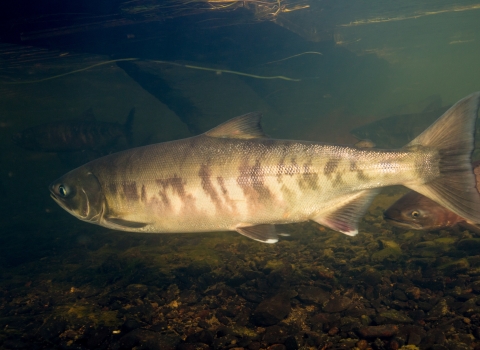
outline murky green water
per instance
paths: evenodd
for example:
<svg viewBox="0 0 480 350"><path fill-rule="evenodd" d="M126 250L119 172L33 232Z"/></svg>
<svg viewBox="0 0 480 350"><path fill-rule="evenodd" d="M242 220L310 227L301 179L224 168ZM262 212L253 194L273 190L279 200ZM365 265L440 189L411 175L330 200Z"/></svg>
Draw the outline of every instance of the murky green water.
<svg viewBox="0 0 480 350"><path fill-rule="evenodd" d="M480 240L474 232L457 228L436 232L414 231L393 227L384 221L382 211L407 191L401 187L387 188L378 196L363 219L357 236L349 237L312 223L289 224L284 230L290 234L275 245L258 243L233 232L186 234L141 234L120 232L82 222L67 213L49 197L48 184L71 169L78 155L25 150L13 143L12 135L34 125L61 120L81 119L84 112L92 107L97 120L124 123L130 108L136 107L133 132L135 146L184 138L207 130L228 119L251 111L262 111L264 129L271 137L351 144L358 142L351 130L393 115L415 115L404 122L394 121L381 142L411 140L428 112L445 107L480 88L480 27L478 3L469 1L446 4L426 1L399 8L365 2L360 5L320 2L294 12L301 20L287 26L288 11L277 22L253 20L250 13L255 2L246 2L218 23L214 17L183 16L164 22L120 16L115 6L96 9L94 3L81 10L92 16L108 12L92 30L71 26L73 19L64 16L61 26L48 17L20 15L7 9L1 13L6 24L1 26L0 48L0 348L9 349L371 349L472 349L480 347ZM311 41L304 28L323 30L320 42ZM28 18L35 30L20 26L19 18ZM104 24L116 12L114 26ZM242 21L224 25L238 16ZM47 18L39 28L37 18ZM277 75L288 79L264 79ZM139 60L115 62L128 57Z"/></svg>

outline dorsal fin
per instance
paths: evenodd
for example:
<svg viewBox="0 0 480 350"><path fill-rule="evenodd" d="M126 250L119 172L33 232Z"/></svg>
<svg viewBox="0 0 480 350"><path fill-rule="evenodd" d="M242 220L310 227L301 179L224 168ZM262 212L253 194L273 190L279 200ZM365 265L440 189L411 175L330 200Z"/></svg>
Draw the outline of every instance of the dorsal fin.
<svg viewBox="0 0 480 350"><path fill-rule="evenodd" d="M242 115L229 120L221 124L207 132L204 134L207 136L219 138L232 138L241 139L264 138L268 138L268 136L264 133L260 124L261 119L262 115L259 111L246 114Z"/></svg>

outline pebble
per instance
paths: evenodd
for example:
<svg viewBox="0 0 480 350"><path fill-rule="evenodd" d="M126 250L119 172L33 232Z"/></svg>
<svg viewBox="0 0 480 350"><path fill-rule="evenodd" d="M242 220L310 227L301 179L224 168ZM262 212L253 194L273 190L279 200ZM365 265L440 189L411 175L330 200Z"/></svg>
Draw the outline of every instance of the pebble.
<svg viewBox="0 0 480 350"><path fill-rule="evenodd" d="M398 326L390 324L388 325L373 326L361 327L358 332L360 336L364 338L386 338L391 337L397 334L399 330Z"/></svg>
<svg viewBox="0 0 480 350"><path fill-rule="evenodd" d="M341 312L348 308L351 305L352 301L350 298L344 296L338 295L339 296L335 296L331 299L326 302L323 308L324 311L328 313L334 313Z"/></svg>
<svg viewBox="0 0 480 350"><path fill-rule="evenodd" d="M285 345L281 344L274 344L270 346L266 349L269 350L286 350L286 349Z"/></svg>
<svg viewBox="0 0 480 350"><path fill-rule="evenodd" d="M327 301L328 299L329 301L330 294L321 288L320 288L313 286L302 286L297 289L298 295L298 299L299 299L304 302L308 303L312 303L321 305Z"/></svg>
<svg viewBox="0 0 480 350"><path fill-rule="evenodd" d="M398 289L396 289L392 294L395 299L402 301L407 301L408 299L407 294L402 291Z"/></svg>
<svg viewBox="0 0 480 350"><path fill-rule="evenodd" d="M285 339L284 344L286 348L286 350L298 350L299 348L298 343L295 337L291 335L292 336L289 336Z"/></svg>
<svg viewBox="0 0 480 350"><path fill-rule="evenodd" d="M173 335L166 335L141 329L137 329L122 337L119 342L123 348L127 349L135 347L136 345L140 345L143 348L147 348L153 350L175 350L181 339L177 336Z"/></svg>
<svg viewBox="0 0 480 350"><path fill-rule="evenodd" d="M438 345L443 345L446 341L446 337L443 331L442 331L438 329L431 329L426 334L424 342L427 347L429 346Z"/></svg>
<svg viewBox="0 0 480 350"><path fill-rule="evenodd" d="M276 325L268 327L267 327L264 335L263 336L263 342L268 343L266 344L283 343L284 341L288 335L288 331L285 329Z"/></svg>
<svg viewBox="0 0 480 350"><path fill-rule="evenodd" d="M210 331L206 330L202 330L202 331L187 336L186 341L188 343L202 343L210 345L213 343L214 337L212 333Z"/></svg>
<svg viewBox="0 0 480 350"><path fill-rule="evenodd" d="M366 340L362 339L363 340L359 340L356 344L356 347L360 350L364 350L368 348L368 342Z"/></svg>
<svg viewBox="0 0 480 350"><path fill-rule="evenodd" d="M467 239L464 239L457 242L456 247L457 249L467 251L465 252L473 253L473 255L477 255L480 250L480 238L471 238Z"/></svg>
<svg viewBox="0 0 480 350"><path fill-rule="evenodd" d="M410 299L413 300L417 300L419 299L421 294L420 289L420 288L413 286L412 287L408 287L405 291L406 296Z"/></svg>
<svg viewBox="0 0 480 350"><path fill-rule="evenodd" d="M251 342L248 346L248 350L259 350L262 346L260 342Z"/></svg>
<svg viewBox="0 0 480 350"><path fill-rule="evenodd" d="M453 276L459 273L467 271L470 266L470 264L468 260L464 258L462 259L456 260L439 266L438 269L443 271L446 275L451 276Z"/></svg>
<svg viewBox="0 0 480 350"><path fill-rule="evenodd" d="M399 311L395 310L387 310L389 311L380 312L379 315L382 319L383 317L382 323L393 323L397 324L408 323L412 323L413 321L412 319L403 313Z"/></svg>
<svg viewBox="0 0 480 350"><path fill-rule="evenodd" d="M333 327L329 329L328 334L329 336L333 336L337 334L339 332L339 328L337 327Z"/></svg>
<svg viewBox="0 0 480 350"><path fill-rule="evenodd" d="M431 310L427 313L427 317L429 318L433 318L437 319L447 315L449 312L449 307L448 307L446 299L442 299L434 306L433 306Z"/></svg>

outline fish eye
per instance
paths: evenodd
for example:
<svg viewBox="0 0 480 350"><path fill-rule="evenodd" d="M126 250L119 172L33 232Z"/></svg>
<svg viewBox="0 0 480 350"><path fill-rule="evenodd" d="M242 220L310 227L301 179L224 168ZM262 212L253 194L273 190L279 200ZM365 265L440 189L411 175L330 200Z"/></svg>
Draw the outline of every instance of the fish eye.
<svg viewBox="0 0 480 350"><path fill-rule="evenodd" d="M58 193L63 197L67 197L68 196L70 192L67 186L63 184L60 184L57 189Z"/></svg>
<svg viewBox="0 0 480 350"><path fill-rule="evenodd" d="M412 210L411 215L413 218L418 218L420 215L421 214L417 211L413 211Z"/></svg>

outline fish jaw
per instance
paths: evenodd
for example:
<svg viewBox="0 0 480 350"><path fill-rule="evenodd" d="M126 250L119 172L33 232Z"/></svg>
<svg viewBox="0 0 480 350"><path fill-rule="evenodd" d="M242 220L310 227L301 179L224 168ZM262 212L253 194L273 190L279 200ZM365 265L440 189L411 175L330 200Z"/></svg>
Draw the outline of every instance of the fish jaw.
<svg viewBox="0 0 480 350"><path fill-rule="evenodd" d="M54 193L50 193L50 197L63 209L68 212L71 213L70 208L62 201L58 198L57 197Z"/></svg>
<svg viewBox="0 0 480 350"><path fill-rule="evenodd" d="M384 220L390 224L397 227L409 229L420 230L424 230L430 228L423 225L412 221L407 221L403 220L400 218L395 218L391 216L391 213L384 212Z"/></svg>

